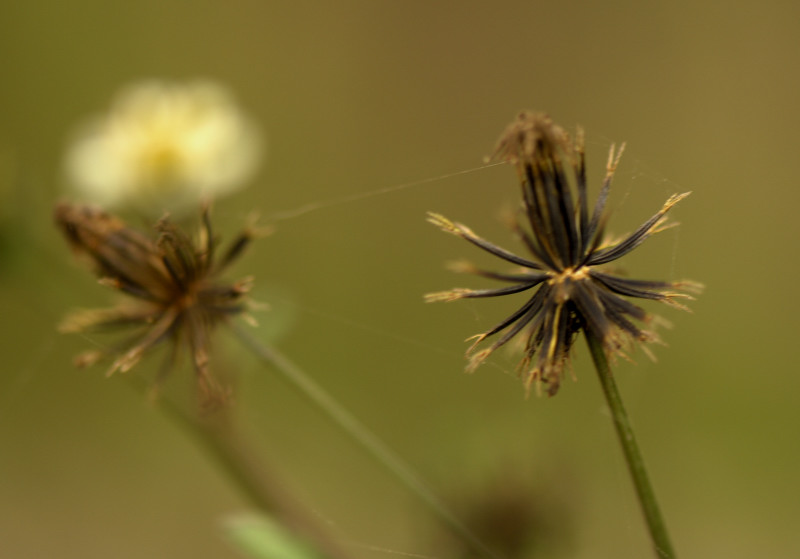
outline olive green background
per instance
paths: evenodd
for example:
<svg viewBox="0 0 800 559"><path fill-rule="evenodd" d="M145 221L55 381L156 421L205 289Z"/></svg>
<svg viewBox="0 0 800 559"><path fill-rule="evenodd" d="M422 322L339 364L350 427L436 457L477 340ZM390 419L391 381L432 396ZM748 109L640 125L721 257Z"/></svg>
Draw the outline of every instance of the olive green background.
<svg viewBox="0 0 800 559"><path fill-rule="evenodd" d="M594 194L611 142L629 142L611 197L614 233L630 231L675 192L694 191L672 212L682 225L653 239L621 262L633 277L700 280L708 287L689 313L649 307L673 322L654 363L636 351L635 365L620 361L615 369L680 558L794 557L800 552L800 484L797 247L800 10L792 2L470 2L150 1L131 2L6 2L0 18L0 407L0 556L18 558L239 558L218 528L221 519L248 506L197 446L120 377L105 379L102 368L74 370L70 358L93 340L56 334L55 324L72 307L106 305L114 298L74 261L50 221L54 202L68 196L60 164L71 131L85 116L104 110L119 87L144 78L212 78L228 85L269 136L268 158L250 188L216 204L215 220L229 239L254 207L277 229L239 261L232 275L255 274L258 296L274 309L259 315L261 330L409 462L464 517L472 494L532 495L532 557L635 558L651 556L645 530L585 347L578 343L573 374L555 398L528 398L513 374L514 356L502 354L472 375L463 375L463 339L492 325L519 301L485 300L426 306L422 293L482 282L445 271L443 262L464 257L487 263L477 249L424 223L426 210L439 211L512 250L517 248L498 216L516 203L515 172L503 165L361 198L377 190L479 167L505 125L523 108L545 110L568 129L584 126ZM453 557L423 506L239 344L221 334L224 366L242 371L237 412L257 447L309 510L359 558ZM311 203L319 209L281 221L269 216ZM144 373L158 366L157 357L137 368Z"/></svg>

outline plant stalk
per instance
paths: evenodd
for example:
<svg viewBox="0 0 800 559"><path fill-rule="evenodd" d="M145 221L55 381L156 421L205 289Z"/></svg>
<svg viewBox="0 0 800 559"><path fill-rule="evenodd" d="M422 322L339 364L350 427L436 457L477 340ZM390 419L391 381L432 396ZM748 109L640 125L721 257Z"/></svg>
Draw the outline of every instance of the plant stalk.
<svg viewBox="0 0 800 559"><path fill-rule="evenodd" d="M656 554L659 559L675 559L675 554L652 487L627 414L625 410L604 350L600 341L586 329L586 338L606 400L611 412L614 424L637 495L649 530Z"/></svg>
<svg viewBox="0 0 800 559"><path fill-rule="evenodd" d="M464 541L478 556L488 559L498 559L497 554L491 550L453 514L425 483L418 478L407 464L380 439L349 412L290 359L272 347L263 344L238 325L233 324L234 330L239 337L261 360L270 365L292 386L308 399L322 412L427 506L429 510L445 524L453 533Z"/></svg>
<svg viewBox="0 0 800 559"><path fill-rule="evenodd" d="M306 513L279 482L266 465L257 458L236 431L228 407L197 415L183 411L177 405L159 401L159 408L189 433L217 463L221 469L249 501L263 513L277 520L297 537L311 545L324 559L350 559L337 542Z"/></svg>

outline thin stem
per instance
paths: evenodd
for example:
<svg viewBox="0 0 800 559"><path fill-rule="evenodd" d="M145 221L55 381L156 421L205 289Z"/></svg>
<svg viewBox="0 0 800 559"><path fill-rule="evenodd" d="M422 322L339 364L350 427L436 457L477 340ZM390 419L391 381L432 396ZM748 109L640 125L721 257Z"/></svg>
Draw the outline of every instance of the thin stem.
<svg viewBox="0 0 800 559"><path fill-rule="evenodd" d="M199 442L246 498L262 512L277 519L289 530L299 538L311 544L325 559L348 559L349 555L296 503L264 463L259 461L235 431L228 409L220 409L198 417L167 401L159 401L159 408Z"/></svg>
<svg viewBox="0 0 800 559"><path fill-rule="evenodd" d="M614 379L604 350L600 341L587 329L586 336L589 347L607 403L610 409L616 430L648 527L657 557L661 559L675 559L675 554L646 471L645 465Z"/></svg>
<svg viewBox="0 0 800 559"><path fill-rule="evenodd" d="M351 438L392 474L408 489L412 492L446 525L481 557L498 559L497 554L492 551L454 515L423 481L418 478L408 465L381 440L341 405L298 366L284 355L271 346L263 345L242 328L234 324L234 330L243 342L261 359L275 368L287 382L307 398L347 434Z"/></svg>

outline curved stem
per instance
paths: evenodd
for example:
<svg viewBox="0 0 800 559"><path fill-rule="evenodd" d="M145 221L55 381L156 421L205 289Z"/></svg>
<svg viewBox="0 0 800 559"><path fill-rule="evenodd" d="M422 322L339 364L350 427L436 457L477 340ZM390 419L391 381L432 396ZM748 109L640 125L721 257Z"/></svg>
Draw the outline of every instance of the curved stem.
<svg viewBox="0 0 800 559"><path fill-rule="evenodd" d="M610 409L616 430L653 543L657 557L661 559L675 559L675 554L656 500L655 494L650 483L642 457L621 398L608 363L607 357L600 341L590 332L586 330L587 341L607 403Z"/></svg>
<svg viewBox="0 0 800 559"><path fill-rule="evenodd" d="M233 323L233 329L242 341L261 359L272 366L291 385L307 398L407 488L417 496L429 509L479 556L491 559L498 559L497 555L448 510L446 505L414 473L407 464L380 439L349 412L292 361L272 347L263 345L241 327Z"/></svg>
<svg viewBox="0 0 800 559"><path fill-rule="evenodd" d="M159 407L196 439L240 490L247 499L262 512L277 519L296 536L312 545L325 559L348 559L349 555L344 552L331 536L302 510L264 463L258 460L235 430L228 409L224 408L197 417L168 402L159 402Z"/></svg>

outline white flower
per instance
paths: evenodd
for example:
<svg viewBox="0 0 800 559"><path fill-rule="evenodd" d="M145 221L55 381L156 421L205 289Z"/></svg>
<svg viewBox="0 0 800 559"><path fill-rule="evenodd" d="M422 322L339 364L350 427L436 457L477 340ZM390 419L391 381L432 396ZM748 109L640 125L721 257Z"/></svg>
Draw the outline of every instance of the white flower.
<svg viewBox="0 0 800 559"><path fill-rule="evenodd" d="M87 200L105 207L131 206L155 214L165 211L175 211L230 192L243 186L256 169L261 152L261 139L255 127L239 109L228 92L218 84L202 81L187 84L147 81L126 88L116 97L108 114L91 120L79 133L67 152L66 167L69 180Z"/></svg>

